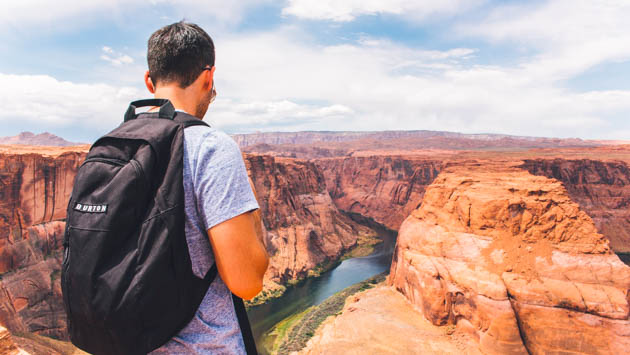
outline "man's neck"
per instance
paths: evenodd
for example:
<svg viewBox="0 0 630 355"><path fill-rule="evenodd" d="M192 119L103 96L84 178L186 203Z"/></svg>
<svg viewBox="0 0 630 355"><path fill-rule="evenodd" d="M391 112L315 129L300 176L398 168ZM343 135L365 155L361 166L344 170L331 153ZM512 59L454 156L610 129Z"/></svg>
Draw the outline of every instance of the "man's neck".
<svg viewBox="0 0 630 355"><path fill-rule="evenodd" d="M155 98L161 98L170 100L173 105L176 109L196 116L197 103L194 97L188 93L186 89L182 89L176 86L163 86L165 87L160 87L155 90L154 95Z"/></svg>

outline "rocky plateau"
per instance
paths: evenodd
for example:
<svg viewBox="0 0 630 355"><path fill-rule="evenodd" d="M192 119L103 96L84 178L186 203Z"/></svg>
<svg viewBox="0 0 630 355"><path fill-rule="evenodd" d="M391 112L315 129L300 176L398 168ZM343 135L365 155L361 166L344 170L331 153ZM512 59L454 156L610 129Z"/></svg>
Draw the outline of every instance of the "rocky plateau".
<svg viewBox="0 0 630 355"><path fill-rule="evenodd" d="M348 212L359 214L400 233L388 286L382 286L347 304L339 320L319 329L308 351L317 353L318 346L331 346L342 340L349 351L392 331L413 317L409 328L436 341L464 341L448 349L490 353L616 353L630 347L628 322L630 273L613 252L630 252L630 171L630 145L607 145L603 142L546 140L538 145L546 148L529 149L525 138L503 137L456 137L434 135L425 139L442 142L427 150L423 142L404 147L413 137L384 138L377 150L370 150L376 138L367 137L357 148L350 149L354 139L340 138L318 143L316 134L309 144L278 154L278 145L269 145L268 154L246 153L244 157L263 214L264 239L271 261L258 302L281 294L286 286L324 270L357 245L369 241L374 232L350 218ZM32 333L64 339L66 335L59 280L65 211L73 180L88 147L48 148L12 145L0 147L0 323L14 333ZM372 326L370 336L347 329L358 321ZM508 140L519 147L496 151ZM376 306L390 300L392 308ZM489 150L461 150L470 146ZM347 331L354 336L332 336ZM317 159L293 159L282 155ZM256 144L269 143L249 139Z"/></svg>
<svg viewBox="0 0 630 355"><path fill-rule="evenodd" d="M608 239L598 231L592 218L574 202L562 183L558 180L530 174L515 164L468 163L447 165L426 191L421 205L402 224L388 282L410 301L434 325L455 325L458 331L472 336L481 352L488 354L539 354L560 353L583 354L620 354L630 348L630 269L613 253Z"/></svg>

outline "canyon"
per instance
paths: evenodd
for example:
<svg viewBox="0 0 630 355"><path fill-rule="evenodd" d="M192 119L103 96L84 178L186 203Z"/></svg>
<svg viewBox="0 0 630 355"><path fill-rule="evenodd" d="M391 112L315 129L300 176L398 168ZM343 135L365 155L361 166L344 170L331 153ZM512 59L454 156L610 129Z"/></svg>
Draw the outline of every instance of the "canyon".
<svg viewBox="0 0 630 355"><path fill-rule="evenodd" d="M614 253L630 253L630 170L630 145L616 145L595 141L542 139L538 141L523 137L478 135L472 138L432 134L422 139L394 134L391 138L344 135L321 143L313 132L305 142L299 134L288 140L277 136L273 145L266 137L241 140L257 149L244 148L244 159L262 210L265 246L271 258L262 293L249 305L262 303L308 277L317 276L359 246L375 243L374 223L400 233L388 284L348 302L339 319L320 328L307 352L317 353L317 344L337 344L330 332L343 333L358 318L374 332L399 320L384 314L403 314L419 332L437 341L457 341L456 347L495 353L527 351L537 353L571 347L579 331L590 335L595 328L605 332L581 341L608 354L627 344L628 288L627 270ZM75 174L89 146L65 147L12 146L0 146L0 285L0 323L14 333L33 333L65 340L65 323L59 280L65 211ZM349 348L360 348L364 334L342 339ZM392 301L388 312L376 306L388 300ZM602 339L611 339L612 345L604 345Z"/></svg>
<svg viewBox="0 0 630 355"><path fill-rule="evenodd" d="M466 160L448 163L435 180L426 188L422 202L402 223L387 284L349 298L341 315L328 319L300 353L313 354L330 352L337 348L353 354L369 339L366 349L391 352L424 353L541 354L556 353L589 354L623 354L630 345L630 269L612 251L609 240L598 231L592 218L575 202L561 180L530 174L531 165L518 161L488 161ZM408 301L400 302L400 294Z"/></svg>
<svg viewBox="0 0 630 355"><path fill-rule="evenodd" d="M0 155L0 194L3 198L0 217L0 322L13 332L29 332L61 339L67 338L59 277L62 258L62 241L65 225L63 221L74 178L78 168L85 158L87 146L77 152L74 148L39 149L22 147L17 153L4 153ZM286 286L333 265L343 254L363 243L372 243L373 231L349 218L335 207L327 191L323 176L313 163L265 156L245 155L244 159L257 193L263 217L265 245L271 258L264 284L264 290L254 302L263 302L266 298L279 296Z"/></svg>
<svg viewBox="0 0 630 355"><path fill-rule="evenodd" d="M612 249L620 253L630 253L630 170L626 154L630 149L627 145L623 150L605 148L562 151L558 149L553 157L548 150L531 150L528 154L516 152L506 160L507 153L471 152L420 152L404 155L386 155L374 152L351 157L322 158L313 160L324 173L330 194L336 206L341 210L359 213L393 230L398 230L402 222L422 201L427 186L431 184L445 166L471 160L506 161L519 161L520 167L534 174L556 179L562 182L572 199L592 217L598 230L610 240ZM614 153L620 155L614 159L604 159L613 156Z"/></svg>
<svg viewBox="0 0 630 355"><path fill-rule="evenodd" d="M630 269L611 250L608 239L598 232L590 216L573 201L560 181L534 175L510 164L468 163L447 167L427 190L422 205L409 216L400 228L397 248L391 269L389 283L397 289L435 325L453 324L473 336L482 352L488 354L520 353L542 354L559 351L584 354L601 353L621 353L630 346L629 294L630 290Z"/></svg>

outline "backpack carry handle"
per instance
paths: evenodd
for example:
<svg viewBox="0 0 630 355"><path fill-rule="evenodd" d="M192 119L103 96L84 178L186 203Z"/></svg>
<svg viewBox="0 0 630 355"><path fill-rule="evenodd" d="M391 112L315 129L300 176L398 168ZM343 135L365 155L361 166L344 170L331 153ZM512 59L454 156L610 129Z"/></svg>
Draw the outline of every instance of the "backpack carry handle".
<svg viewBox="0 0 630 355"><path fill-rule="evenodd" d="M175 109L172 103L167 99L144 99L131 102L125 114L124 118L124 122L137 118L136 109L140 107L153 106L160 106L158 117L160 118L173 119L175 115Z"/></svg>

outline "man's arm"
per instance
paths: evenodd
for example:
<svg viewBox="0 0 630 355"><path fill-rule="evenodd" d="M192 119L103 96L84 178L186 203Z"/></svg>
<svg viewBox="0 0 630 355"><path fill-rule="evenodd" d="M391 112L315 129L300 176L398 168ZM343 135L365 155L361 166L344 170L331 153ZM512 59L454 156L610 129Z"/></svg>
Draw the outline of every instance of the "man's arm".
<svg viewBox="0 0 630 355"><path fill-rule="evenodd" d="M219 274L232 293L244 299L253 299L262 289L263 276L268 266L268 256L263 241L262 223L259 208L232 218L209 229L208 234L213 250ZM252 180L248 179L255 196L256 194Z"/></svg>
<svg viewBox="0 0 630 355"><path fill-rule="evenodd" d="M268 259L261 235L260 224L257 218L259 205L240 150L236 142L223 132L208 130L203 133L198 132L189 136L191 146L198 147L198 151L192 151L193 162L190 173L193 180L193 187L200 218L204 223L218 270L220 276L231 292L244 299L251 299L261 290L263 276L268 264ZM195 132L193 127L190 132Z"/></svg>
<svg viewBox="0 0 630 355"><path fill-rule="evenodd" d="M219 274L231 292L244 299L249 300L256 296L262 289L263 277L268 265L268 257L256 227L256 216L258 209L240 215L219 224L209 229L208 233L213 250Z"/></svg>

